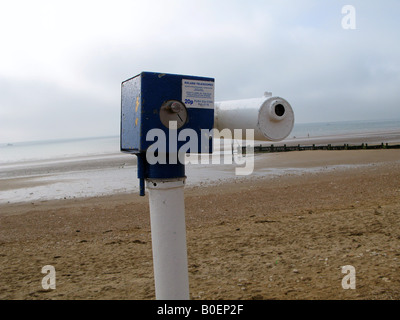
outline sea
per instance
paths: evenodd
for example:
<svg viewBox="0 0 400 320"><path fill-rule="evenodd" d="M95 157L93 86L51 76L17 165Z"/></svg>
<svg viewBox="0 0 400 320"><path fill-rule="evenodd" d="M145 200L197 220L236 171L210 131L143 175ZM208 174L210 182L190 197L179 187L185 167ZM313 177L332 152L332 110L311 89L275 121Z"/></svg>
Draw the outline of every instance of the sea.
<svg viewBox="0 0 400 320"><path fill-rule="evenodd" d="M303 138L308 137L342 136L345 135L349 136L353 134L364 134L386 132L398 132L400 128L400 117L399 119L379 120L350 121L326 122L304 123L295 124L293 129L289 137Z"/></svg>
<svg viewBox="0 0 400 320"><path fill-rule="evenodd" d="M119 136L107 136L105 137L97 137L66 139L20 142L4 142L0 143L0 166L9 163L45 160L57 160L74 157L117 154L120 153L120 147ZM400 118L393 120L344 121L338 122L296 123L291 133L287 139L338 136L357 134L387 132L391 131L396 132L400 131Z"/></svg>
<svg viewBox="0 0 400 320"><path fill-rule="evenodd" d="M32 202L45 201L53 199L67 199L108 195L118 193L127 193L137 191L139 187L136 170L136 157L120 152L120 136L97 137L20 142L4 141L0 143L0 203ZM390 120L325 122L317 123L296 123L291 133L288 137L288 141L335 136L339 137L366 134L376 134L382 132L400 134L400 118ZM219 166L207 167L206 171L203 164L186 168L190 173L190 184L195 185L232 178L232 171L227 167Z"/></svg>

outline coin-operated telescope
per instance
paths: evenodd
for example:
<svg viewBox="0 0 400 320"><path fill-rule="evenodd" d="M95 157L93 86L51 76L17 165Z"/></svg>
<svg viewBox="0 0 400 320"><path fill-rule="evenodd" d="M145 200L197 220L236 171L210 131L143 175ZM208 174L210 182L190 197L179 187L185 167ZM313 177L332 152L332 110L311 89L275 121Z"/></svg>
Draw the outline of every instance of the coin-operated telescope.
<svg viewBox="0 0 400 320"><path fill-rule="evenodd" d="M258 140L278 141L288 136L293 128L294 116L291 106L285 99L268 94L261 98L214 103L214 78L147 72L143 72L138 75L123 82L121 86L121 124L120 147L122 152L136 155L138 160L138 176L140 183L140 195L144 196L145 182L149 192L149 200L156 298L164 300L175 299L189 299L189 293L184 198L183 190L185 182L185 162L179 158L182 153L209 154L213 152L213 128L220 130L227 129L254 129L254 138Z"/></svg>

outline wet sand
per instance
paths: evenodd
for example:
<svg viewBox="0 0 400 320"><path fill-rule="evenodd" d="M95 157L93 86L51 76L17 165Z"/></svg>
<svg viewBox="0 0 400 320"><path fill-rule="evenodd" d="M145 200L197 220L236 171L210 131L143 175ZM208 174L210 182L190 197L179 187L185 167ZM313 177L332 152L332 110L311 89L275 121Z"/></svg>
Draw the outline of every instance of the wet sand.
<svg viewBox="0 0 400 320"><path fill-rule="evenodd" d="M190 293L192 299L400 299L400 150L305 151L256 156L255 174L245 178L186 187L185 195ZM132 192L108 196L7 204L0 204L0 299L154 299L154 289L148 199ZM52 264L56 270L56 290L44 290L41 285L42 278L41 267ZM353 265L356 271L356 289L343 290L341 267Z"/></svg>
<svg viewBox="0 0 400 320"><path fill-rule="evenodd" d="M137 192L139 187L136 170L136 156L125 154L120 153L62 158L11 163L1 163L0 168L0 204L24 202L36 203L54 199L69 199ZM400 131L388 131L306 138L302 137L290 138L280 142L273 143L275 145L322 145L330 144L335 145L368 143L368 145L385 143L394 144L400 144ZM202 165L186 165L188 187L202 184L212 184L231 181L236 179L235 168L243 167L243 159L233 158L234 164ZM277 158L275 154L256 154L254 163L261 163L261 170L253 171L252 176L278 175L288 172L294 172L296 168L290 168L297 165L299 170L303 171L307 167L314 167L306 161L301 160L301 156L288 155ZM329 157L320 152L318 155L323 167L331 164ZM231 143L227 143L225 153L231 159ZM215 156L216 163L222 163L224 157ZM256 141L254 145L268 145L272 143ZM215 142L214 147L218 150L224 147ZM352 154L346 154L347 158Z"/></svg>

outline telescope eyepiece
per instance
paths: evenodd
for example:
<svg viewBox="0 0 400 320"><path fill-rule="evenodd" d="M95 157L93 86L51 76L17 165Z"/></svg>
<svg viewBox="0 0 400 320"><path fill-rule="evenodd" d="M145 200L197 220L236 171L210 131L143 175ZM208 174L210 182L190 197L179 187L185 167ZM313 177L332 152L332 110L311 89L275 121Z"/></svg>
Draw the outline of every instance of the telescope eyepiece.
<svg viewBox="0 0 400 320"><path fill-rule="evenodd" d="M277 104L275 107L275 113L278 117L282 117L285 113L285 107L281 104Z"/></svg>

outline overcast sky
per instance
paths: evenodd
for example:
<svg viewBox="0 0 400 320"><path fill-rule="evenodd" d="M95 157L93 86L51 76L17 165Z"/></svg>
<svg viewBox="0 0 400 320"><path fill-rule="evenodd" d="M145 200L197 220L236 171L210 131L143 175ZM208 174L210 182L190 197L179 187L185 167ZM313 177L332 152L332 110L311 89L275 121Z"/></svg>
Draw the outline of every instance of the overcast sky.
<svg viewBox="0 0 400 320"><path fill-rule="evenodd" d="M58 0L40 1L0 0L0 142L9 142L65 138L118 135L120 123L120 83L142 71L188 74L216 78L216 101L260 97L265 90L288 100L294 109L297 123L309 122L400 118L400 0L347 0L240 0L162 0L62 1ZM355 9L356 29L343 29L341 20L348 15L342 13L343 6L351 4Z"/></svg>

